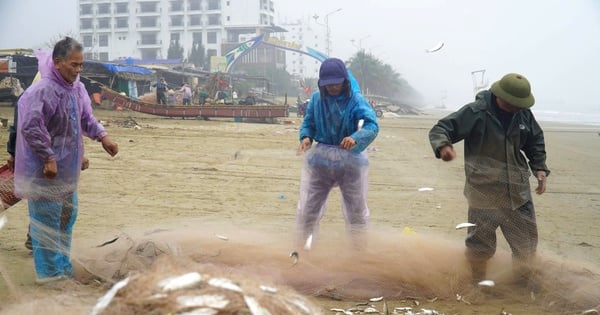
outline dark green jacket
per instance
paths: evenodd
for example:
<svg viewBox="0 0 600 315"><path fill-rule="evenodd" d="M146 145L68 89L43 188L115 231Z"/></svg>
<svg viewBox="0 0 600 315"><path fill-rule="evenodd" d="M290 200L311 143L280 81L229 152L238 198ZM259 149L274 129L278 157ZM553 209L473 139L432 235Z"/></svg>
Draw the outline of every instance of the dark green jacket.
<svg viewBox="0 0 600 315"><path fill-rule="evenodd" d="M471 208L488 209L507 208L514 209L531 200L531 190L529 182L530 173L529 169L534 172L540 170L550 173L546 165L546 156L543 132L530 110L523 110L514 114L506 132L491 105L493 94L489 91L483 91L477 94L475 102L466 105L457 111L440 120L429 132L430 142L437 158L440 158L440 148L464 140L464 153L466 181L464 192Z"/></svg>

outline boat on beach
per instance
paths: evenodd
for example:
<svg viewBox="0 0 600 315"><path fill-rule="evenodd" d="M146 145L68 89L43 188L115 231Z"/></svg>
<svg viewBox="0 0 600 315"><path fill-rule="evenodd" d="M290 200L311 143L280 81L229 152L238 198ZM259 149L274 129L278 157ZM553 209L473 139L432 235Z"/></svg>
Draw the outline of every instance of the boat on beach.
<svg viewBox="0 0 600 315"><path fill-rule="evenodd" d="M190 105L163 105L136 100L106 87L102 87L101 95L103 99L112 102L115 108L129 109L138 112L167 117L196 118L222 117L240 119L249 118L262 120L266 122L273 122L276 118L289 117L289 105L262 105L258 104L254 105L238 105L216 104Z"/></svg>

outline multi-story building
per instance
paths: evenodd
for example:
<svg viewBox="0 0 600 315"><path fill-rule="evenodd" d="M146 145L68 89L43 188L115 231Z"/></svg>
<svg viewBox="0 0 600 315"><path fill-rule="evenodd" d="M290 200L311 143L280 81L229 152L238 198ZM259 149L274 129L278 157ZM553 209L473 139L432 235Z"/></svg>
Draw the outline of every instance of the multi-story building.
<svg viewBox="0 0 600 315"><path fill-rule="evenodd" d="M320 51L324 53L326 50L326 27L317 22L318 16L307 16L302 19L280 22L281 26L287 30L287 32L278 33L278 38L284 41L291 42ZM290 51L286 51L286 69L292 75L301 78L318 78L320 62L313 58L304 54Z"/></svg>
<svg viewBox="0 0 600 315"><path fill-rule="evenodd" d="M170 44L176 42L183 48L183 56L188 56L194 43L201 43L206 50L206 56L220 56L225 54L229 48L240 42L240 36L247 34L259 34L284 31L274 24L274 5L272 0L78 0L79 13L78 20L79 34L86 51L85 58L105 61L129 58L142 59L167 59Z"/></svg>

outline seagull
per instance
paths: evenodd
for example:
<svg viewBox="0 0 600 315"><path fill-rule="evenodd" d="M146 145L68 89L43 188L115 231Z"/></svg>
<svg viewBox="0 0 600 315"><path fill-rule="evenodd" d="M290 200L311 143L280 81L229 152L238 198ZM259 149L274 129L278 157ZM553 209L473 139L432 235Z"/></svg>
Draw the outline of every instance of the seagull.
<svg viewBox="0 0 600 315"><path fill-rule="evenodd" d="M425 50L428 53L432 53L438 51L444 46L444 42L439 42L437 45L429 49Z"/></svg>

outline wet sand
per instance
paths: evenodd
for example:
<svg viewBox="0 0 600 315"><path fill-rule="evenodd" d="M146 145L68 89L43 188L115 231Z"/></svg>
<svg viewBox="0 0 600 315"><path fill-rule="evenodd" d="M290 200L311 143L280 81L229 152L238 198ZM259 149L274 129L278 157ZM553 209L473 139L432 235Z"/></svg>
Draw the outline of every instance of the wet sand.
<svg viewBox="0 0 600 315"><path fill-rule="evenodd" d="M79 216L75 226L72 256L76 263L95 256L93 246L118 236L140 236L149 231L176 230L209 242L218 242L214 235L229 235L229 247L237 249L231 256L222 255L222 262L258 272L270 257L286 266L291 242L302 157L296 155L297 136L301 118L291 117L281 124L236 123L228 119L203 120L162 118L128 111L97 109L94 114L106 123L111 138L119 143L121 153L111 159L97 142L86 140L86 155L90 160L90 168L82 173L79 192ZM426 135L442 112L429 112L421 116L386 117L380 120L381 132L369 150L371 230L376 232L369 245L372 256L341 262L357 274L370 275L369 266L375 268L380 282L407 281L401 271L413 274L412 282L422 285L423 290L419 296L396 295L387 299L390 308L407 305L437 310L449 314L497 314L503 309L514 314L573 314L592 307L584 294L572 296L573 304L555 308L550 298L533 300L506 294L489 294L472 304L462 303L453 298L462 288L436 275L455 270L458 278L466 273L461 260L465 230L455 230L456 224L466 221L466 202L462 194L464 179L461 145L457 145L458 159L448 164L435 159ZM597 281L600 257L600 171L600 138L597 127L541 122L546 138L549 166L552 171L545 195L533 197L538 219L540 256L557 266L557 284L572 281L570 274L589 271L591 280L581 285L600 285ZM26 204L21 202L4 212L9 222L0 232L0 313L32 313L43 309L62 314L87 312L107 288L92 284L61 292L36 287L31 254L23 247L28 221ZM394 294L363 282L331 282L337 279L301 274L317 270L325 275L340 268L324 264L329 259L316 255L306 259L318 269L278 272L272 282L289 285L310 295L327 295L314 290L340 285L347 297L356 292L362 297L338 302L335 293L315 300L325 308L348 307L364 299L364 295ZM315 248L338 247L345 240L338 189L330 195L327 212L321 224L321 238ZM499 233L499 250L491 270L501 275L510 265L508 246ZM12 108L1 107L0 116L12 120ZM554 294L570 299L569 293L556 286ZM193 250L193 245L181 242L182 254ZM126 122L134 119L142 129L128 128ZM1 129L0 143L6 143L9 131ZM394 291L395 285L384 282L381 287ZM222 248L211 243L203 243L204 248ZM311 280L309 284L298 280L304 276ZM251 231L256 239L246 236L245 231ZM418 191L428 186L434 191Z"/></svg>

